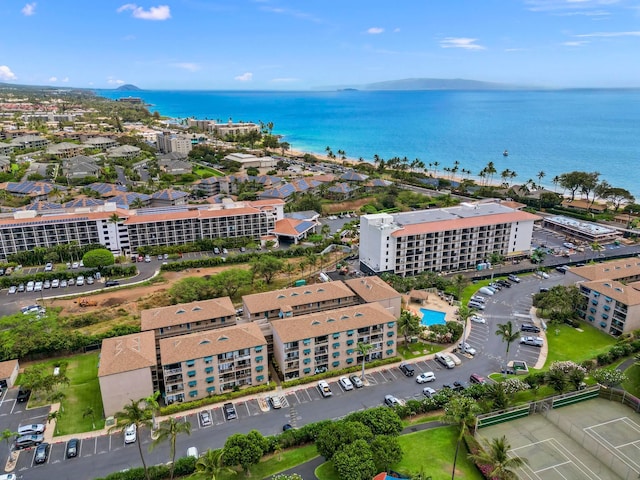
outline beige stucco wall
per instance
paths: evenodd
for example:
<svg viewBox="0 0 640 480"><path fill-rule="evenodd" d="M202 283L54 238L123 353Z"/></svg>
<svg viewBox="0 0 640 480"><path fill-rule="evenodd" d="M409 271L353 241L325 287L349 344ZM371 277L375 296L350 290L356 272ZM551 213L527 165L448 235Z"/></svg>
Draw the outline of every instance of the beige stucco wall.
<svg viewBox="0 0 640 480"><path fill-rule="evenodd" d="M153 394L153 387L152 376L150 368L144 368L127 372L100 377L99 380L105 416L110 416L122 410L123 406L134 400L145 398Z"/></svg>

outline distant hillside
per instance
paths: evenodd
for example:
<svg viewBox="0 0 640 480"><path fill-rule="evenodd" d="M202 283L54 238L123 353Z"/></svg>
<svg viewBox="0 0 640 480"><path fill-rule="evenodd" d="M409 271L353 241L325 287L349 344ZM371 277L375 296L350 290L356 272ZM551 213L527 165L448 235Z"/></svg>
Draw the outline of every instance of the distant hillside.
<svg viewBox="0 0 640 480"><path fill-rule="evenodd" d="M414 78L412 79L406 79L378 82L365 85L360 88L366 90L493 90L520 89L526 87L512 85L464 79L446 79L424 78Z"/></svg>
<svg viewBox="0 0 640 480"><path fill-rule="evenodd" d="M138 87L132 84L125 84L116 88L115 90L120 91L140 91L142 90Z"/></svg>

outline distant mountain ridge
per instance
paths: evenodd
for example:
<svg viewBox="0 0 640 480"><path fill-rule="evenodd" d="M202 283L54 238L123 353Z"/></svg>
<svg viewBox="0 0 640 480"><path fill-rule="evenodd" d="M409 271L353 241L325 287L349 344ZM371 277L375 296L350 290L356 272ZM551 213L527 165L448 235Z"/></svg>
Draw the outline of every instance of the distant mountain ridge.
<svg viewBox="0 0 640 480"><path fill-rule="evenodd" d="M115 89L115 90L120 91L140 91L143 89L141 89L135 85L131 84L123 84Z"/></svg>
<svg viewBox="0 0 640 480"><path fill-rule="evenodd" d="M427 78L411 78L405 79L377 82L364 85L361 89L368 90L491 90L520 89L525 87L507 84L464 79L449 79Z"/></svg>

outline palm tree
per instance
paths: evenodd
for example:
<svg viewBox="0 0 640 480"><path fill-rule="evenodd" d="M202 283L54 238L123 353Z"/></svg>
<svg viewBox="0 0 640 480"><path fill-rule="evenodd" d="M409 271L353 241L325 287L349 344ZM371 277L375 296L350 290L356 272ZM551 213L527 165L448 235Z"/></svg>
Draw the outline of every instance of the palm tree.
<svg viewBox="0 0 640 480"><path fill-rule="evenodd" d="M152 428L152 411L147 405L145 399L140 399L136 400L130 400L130 403L125 405L122 411L116 414L116 424L109 429L109 433L116 431L123 431L130 425L135 425L138 433L142 427ZM147 466L142 451L141 441L137 441L140 456L145 474L146 480L151 480Z"/></svg>
<svg viewBox="0 0 640 480"><path fill-rule="evenodd" d="M470 280L462 274L456 274L452 280L452 285L455 291L457 300L461 302L462 293L466 287L470 284Z"/></svg>
<svg viewBox="0 0 640 480"><path fill-rule="evenodd" d="M10 444L10 440L17 436L18 436L17 432L14 432L9 429L5 429L0 433L1 437L6 443L9 448Z"/></svg>
<svg viewBox="0 0 640 480"><path fill-rule="evenodd" d="M514 331L512 322L510 320L503 324L498 324L495 334L500 337L502 341L507 343L506 349L505 366L505 374L506 372L506 367L508 364L508 358L510 346L520 335L520 331Z"/></svg>
<svg viewBox="0 0 640 480"><path fill-rule="evenodd" d="M238 473L233 469L224 465L223 458L224 453L223 449L213 450L210 449L205 452L203 456L198 459L195 466L196 472L205 474L207 479L214 480L223 475L234 475Z"/></svg>
<svg viewBox="0 0 640 480"><path fill-rule="evenodd" d="M479 413L480 409L476 401L470 398L456 395L451 398L449 402L445 407L445 414L443 418L444 422L458 426L460 430L457 441L452 471L452 480L455 478L455 474L457 459L461 442L470 425L475 421L475 417Z"/></svg>
<svg viewBox="0 0 640 480"><path fill-rule="evenodd" d="M373 345L366 343L359 342L357 345L356 350L358 354L362 356L362 379L364 382L365 370L365 362L367 357L369 353L373 348Z"/></svg>
<svg viewBox="0 0 640 480"><path fill-rule="evenodd" d="M120 223L120 218L118 214L114 213L109 217L108 222L111 223L115 226L116 234L116 250L118 251L118 255L120 255L119 235L118 226L119 221Z"/></svg>
<svg viewBox="0 0 640 480"><path fill-rule="evenodd" d="M89 406L84 410L82 417L83 415L83 418L90 417L92 422L92 428L95 429L95 411L93 407Z"/></svg>
<svg viewBox="0 0 640 480"><path fill-rule="evenodd" d="M47 424L52 423L50 422L55 422L55 431L58 432L58 421L62 416L62 412L59 410L55 411L51 411L47 416Z"/></svg>
<svg viewBox="0 0 640 480"><path fill-rule="evenodd" d="M483 440L484 446L478 453L469 455L469 458L476 462L477 464L490 466L491 470L487 475L487 477L499 480L516 480L520 477L511 469L522 467L529 462L526 458L515 456L509 456L510 445L507 441L505 435L500 438L493 438L491 441Z"/></svg>
<svg viewBox="0 0 640 480"><path fill-rule="evenodd" d="M176 442L178 435L182 434L191 435L191 423L184 421L178 421L173 417L169 417L169 419L161 422L160 425L156 431L156 437L153 441L150 447L150 451L160 444L169 439L170 445L171 464L170 469L170 479L173 480L175 463L176 449Z"/></svg>

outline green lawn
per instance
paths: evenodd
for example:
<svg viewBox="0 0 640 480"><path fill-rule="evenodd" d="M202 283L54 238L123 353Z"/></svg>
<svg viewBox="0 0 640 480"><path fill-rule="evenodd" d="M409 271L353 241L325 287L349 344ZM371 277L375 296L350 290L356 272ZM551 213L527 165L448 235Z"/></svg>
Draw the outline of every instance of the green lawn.
<svg viewBox="0 0 640 480"><path fill-rule="evenodd" d="M407 345L403 344L398 346L397 350L400 356L401 355L403 359L408 360L430 354L436 353L444 349L446 345L427 344L422 342L418 342Z"/></svg>
<svg viewBox="0 0 640 480"><path fill-rule="evenodd" d="M202 178L215 177L219 177L223 176L223 173L217 170L210 168L202 166L198 166L192 169L193 173L201 177Z"/></svg>
<svg viewBox="0 0 640 480"><path fill-rule="evenodd" d="M615 344L616 340L612 337L600 331L588 324L582 322L581 325L582 332L565 324L561 325L550 325L547 331L547 340L549 353L544 368L547 369L555 361L571 360L577 363L594 358L601 353L607 352L611 346Z"/></svg>
<svg viewBox="0 0 640 480"><path fill-rule="evenodd" d="M393 470L403 473L417 473L423 470L425 475L430 475L433 480L445 480L451 478L453 461L457 438L457 429L453 427L442 427L400 436L399 440L404 452L404 458L400 463L394 466ZM460 480L469 479L475 480L483 478L473 463L467 459L467 451L463 443L459 453L455 477ZM316 476L321 480L340 480L331 462L326 462L316 469Z"/></svg>
<svg viewBox="0 0 640 480"><path fill-rule="evenodd" d="M97 376L99 359L99 354L97 353L83 354L61 359L49 360L41 363L48 365L53 371L54 365L63 360L68 362L66 374L70 381L69 385L62 385L59 390L66 395L62 402L62 413L57 423L56 434L61 435L89 431L93 430L91 417L83 418L83 414L89 406L94 409L95 415L95 425L96 429L104 428L103 408L98 378ZM39 400L35 398L29 400L29 406L40 406L50 403L43 399ZM19 385L20 377L17 382Z"/></svg>
<svg viewBox="0 0 640 480"><path fill-rule="evenodd" d="M251 469L249 477L241 471L236 475L229 475L227 474L216 476L216 480L235 480L248 478L255 479L263 479L308 461L318 456L316 448L314 444L296 448L282 452L280 455L275 454L262 461ZM211 478L204 475L194 474L188 477L190 480L208 480Z"/></svg>
<svg viewBox="0 0 640 480"><path fill-rule="evenodd" d="M640 365L633 365L624 372L628 376L628 380L622 384L623 388L630 393L636 397L640 398Z"/></svg>

